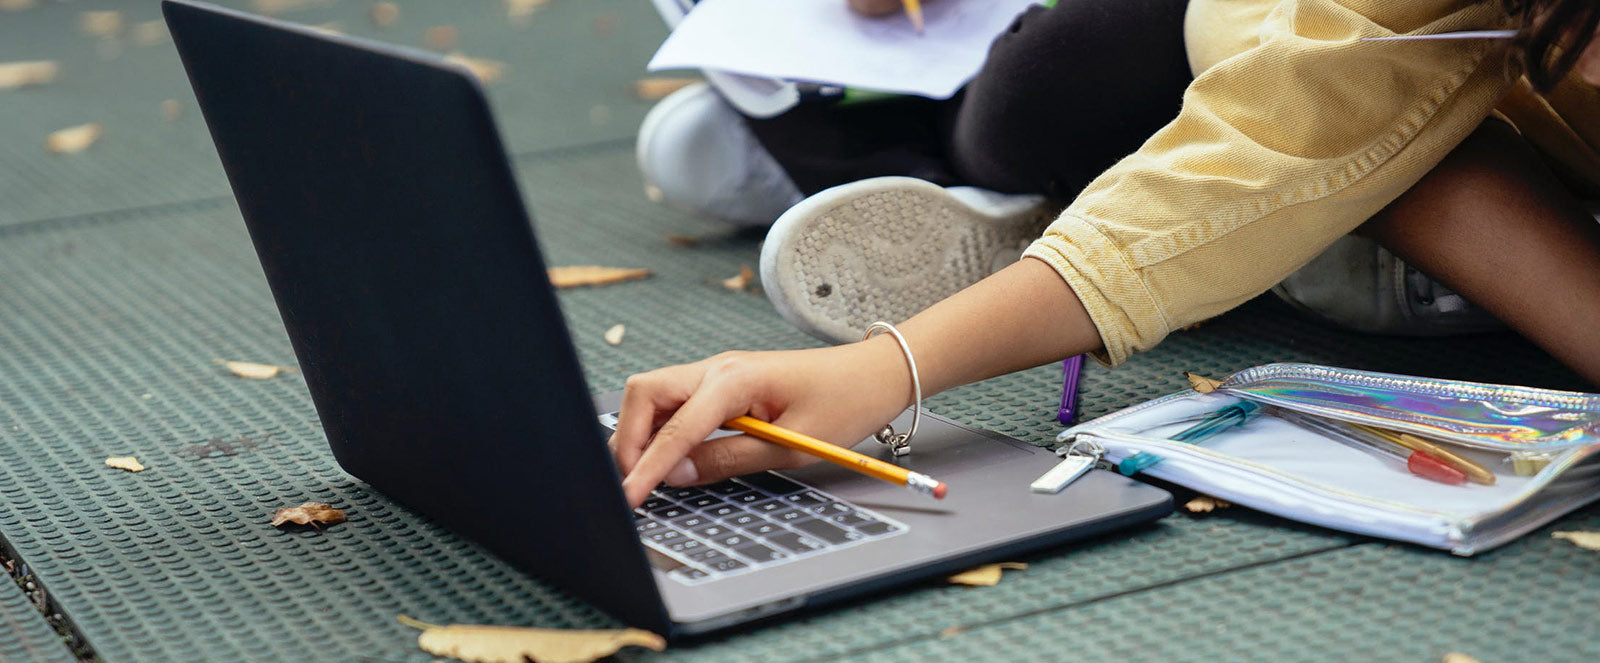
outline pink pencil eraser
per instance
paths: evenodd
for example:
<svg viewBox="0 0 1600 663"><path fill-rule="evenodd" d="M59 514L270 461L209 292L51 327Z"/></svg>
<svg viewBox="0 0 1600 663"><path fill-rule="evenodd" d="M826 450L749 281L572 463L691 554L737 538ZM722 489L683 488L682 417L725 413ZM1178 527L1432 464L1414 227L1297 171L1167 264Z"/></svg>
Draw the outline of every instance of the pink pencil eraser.
<svg viewBox="0 0 1600 663"><path fill-rule="evenodd" d="M933 496L937 499L943 499L947 492L947 485L940 481L933 490Z"/></svg>

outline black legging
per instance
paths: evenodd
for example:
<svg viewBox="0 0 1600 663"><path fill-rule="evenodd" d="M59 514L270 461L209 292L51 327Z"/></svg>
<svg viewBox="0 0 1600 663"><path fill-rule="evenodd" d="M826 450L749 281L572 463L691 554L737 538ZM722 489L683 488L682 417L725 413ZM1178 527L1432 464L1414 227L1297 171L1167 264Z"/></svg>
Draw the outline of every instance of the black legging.
<svg viewBox="0 0 1600 663"><path fill-rule="evenodd" d="M981 72L956 97L939 101L908 97L888 101L848 105L825 102L805 103L773 119L746 121L760 141L806 195L840 184L874 176L901 175L916 177L942 185L972 185L1003 192L1044 194L1069 199L1118 159L1136 150L1148 137L1175 117L1191 76L1183 41L1184 0L1064 0L1055 8L1030 7L996 40Z"/></svg>

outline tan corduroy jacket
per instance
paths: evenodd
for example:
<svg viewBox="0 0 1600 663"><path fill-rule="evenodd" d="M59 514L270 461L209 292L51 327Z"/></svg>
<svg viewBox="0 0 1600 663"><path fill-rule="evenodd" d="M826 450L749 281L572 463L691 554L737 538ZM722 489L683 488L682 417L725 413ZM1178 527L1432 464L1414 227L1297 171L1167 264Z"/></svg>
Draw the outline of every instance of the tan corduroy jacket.
<svg viewBox="0 0 1600 663"><path fill-rule="evenodd" d="M1359 38L1517 27L1497 0L1191 0L1186 21L1186 46L1195 75L1178 118L1090 184L1026 253L1053 266L1075 291L1095 322L1105 346L1096 358L1114 364L1155 345L1173 330L1222 313L1263 292L1405 192L1490 115L1511 120L1583 196L1600 192L1600 92L1572 77L1547 97L1538 96L1507 67L1508 43L1490 40L1361 42Z"/></svg>

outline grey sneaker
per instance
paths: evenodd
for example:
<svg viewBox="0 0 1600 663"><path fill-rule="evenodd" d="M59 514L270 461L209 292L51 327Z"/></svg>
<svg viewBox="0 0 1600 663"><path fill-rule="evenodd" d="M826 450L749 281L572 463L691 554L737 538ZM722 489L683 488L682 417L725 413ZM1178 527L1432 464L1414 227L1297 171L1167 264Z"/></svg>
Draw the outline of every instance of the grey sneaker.
<svg viewBox="0 0 1600 663"><path fill-rule="evenodd" d="M772 227L763 246L760 261L762 284L779 314L802 331L830 343L856 342L869 324L879 320L898 323L1012 263L1054 218L1053 209L1043 197L1000 194L969 187L943 188L925 181L906 177L879 177L834 187L811 196L782 215Z"/></svg>
<svg viewBox="0 0 1600 663"><path fill-rule="evenodd" d="M1317 318L1362 332L1415 336L1436 336L1503 329L1505 325L1488 313L1399 259L1372 240L1355 236L1347 236L1337 241L1316 258L1273 288L1273 293L1296 308Z"/></svg>
<svg viewBox="0 0 1600 663"><path fill-rule="evenodd" d="M705 83L695 83L666 96L649 111L641 126L636 145L636 158L646 185L647 197L681 210L741 225L767 225L803 197L787 174L751 133L735 110Z"/></svg>

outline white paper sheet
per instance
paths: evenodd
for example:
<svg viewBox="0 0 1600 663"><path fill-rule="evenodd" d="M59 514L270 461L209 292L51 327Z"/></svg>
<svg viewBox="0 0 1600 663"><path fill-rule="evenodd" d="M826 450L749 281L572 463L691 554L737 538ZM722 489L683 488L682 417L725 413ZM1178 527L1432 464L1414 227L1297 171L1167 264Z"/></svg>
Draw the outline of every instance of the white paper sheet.
<svg viewBox="0 0 1600 663"><path fill-rule="evenodd" d="M1024 8L1038 0L932 0L922 4L926 30L919 35L903 12L883 17L864 17L848 9L845 0L702 0L675 29L649 63L649 70L688 68L720 70L744 74L947 99L979 71L992 42Z"/></svg>

